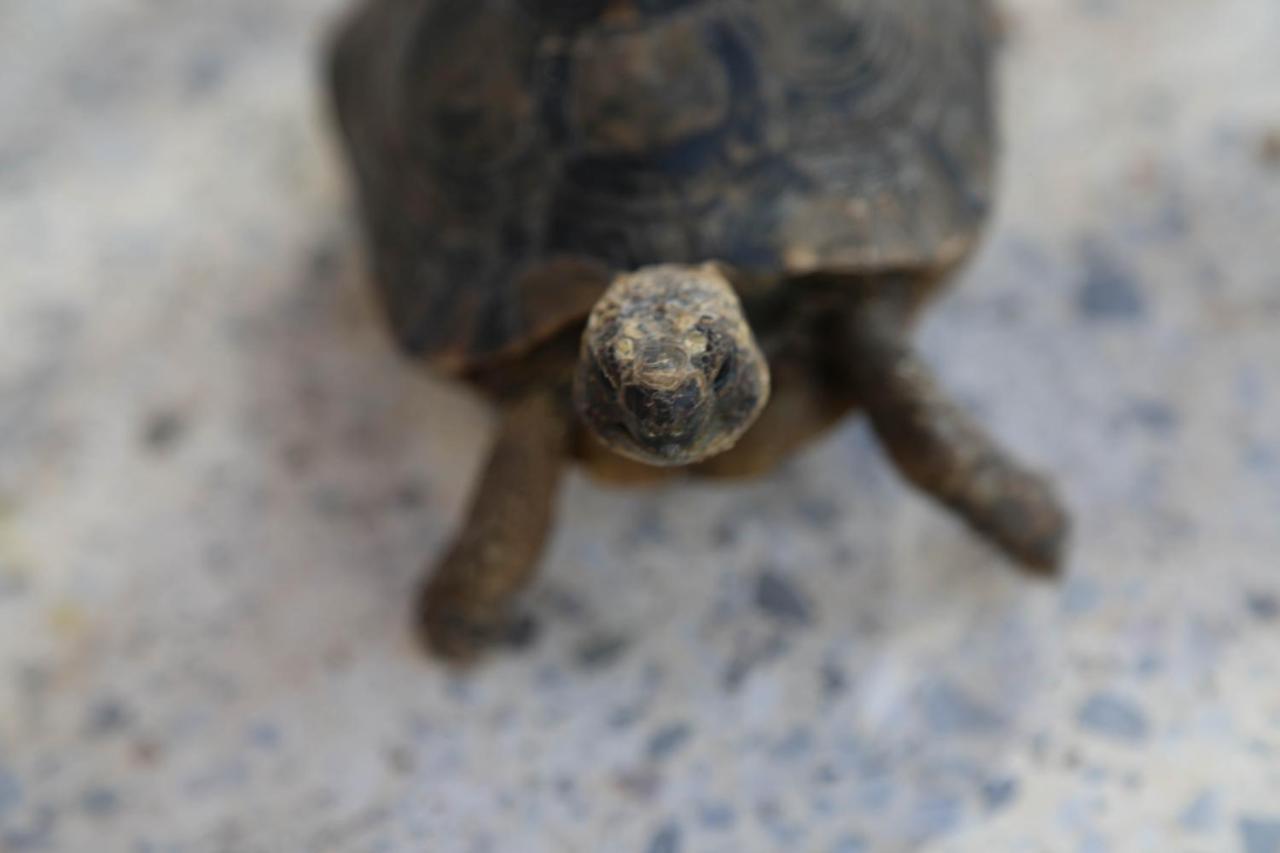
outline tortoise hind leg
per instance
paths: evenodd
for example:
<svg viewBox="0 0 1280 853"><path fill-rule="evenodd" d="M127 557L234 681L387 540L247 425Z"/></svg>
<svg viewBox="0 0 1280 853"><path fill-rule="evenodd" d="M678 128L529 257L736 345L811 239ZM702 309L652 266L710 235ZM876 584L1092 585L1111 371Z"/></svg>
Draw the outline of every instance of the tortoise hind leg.
<svg viewBox="0 0 1280 853"><path fill-rule="evenodd" d="M862 301L846 313L837 337L839 362L870 419L876 435L906 479L961 516L976 531L1021 564L1035 573L1054 574L1059 570L1070 522L1050 482L1004 452L967 413L949 398L907 339L907 310L882 295Z"/></svg>
<svg viewBox="0 0 1280 853"><path fill-rule="evenodd" d="M499 639L510 624L510 606L515 596L532 581L550 528L559 481L565 462L568 437L568 409L557 393L541 390L505 405L498 435L461 531L426 583L419 601L419 624L425 642L433 652L457 662L467 662Z"/></svg>

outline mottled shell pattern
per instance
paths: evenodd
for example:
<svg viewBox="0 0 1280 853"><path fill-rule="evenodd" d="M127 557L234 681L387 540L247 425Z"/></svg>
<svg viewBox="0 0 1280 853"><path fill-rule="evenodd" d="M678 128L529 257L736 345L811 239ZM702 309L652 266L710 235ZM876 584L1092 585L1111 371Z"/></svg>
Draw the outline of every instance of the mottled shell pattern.
<svg viewBox="0 0 1280 853"><path fill-rule="evenodd" d="M993 38L986 0L368 0L337 34L331 66L337 114L356 173L377 276L397 338L406 349L453 370L520 349L585 316L614 273L652 264L720 261L746 271L780 276L823 270L857 271L945 266L961 258L974 242L991 199L994 131L990 69Z"/></svg>

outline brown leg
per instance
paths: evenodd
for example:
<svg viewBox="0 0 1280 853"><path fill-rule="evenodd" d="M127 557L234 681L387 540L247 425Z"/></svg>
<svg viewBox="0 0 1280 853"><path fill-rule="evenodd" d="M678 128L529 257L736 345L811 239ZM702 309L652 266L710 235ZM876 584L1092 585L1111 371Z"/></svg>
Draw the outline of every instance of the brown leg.
<svg viewBox="0 0 1280 853"><path fill-rule="evenodd" d="M1059 570L1070 522L1050 483L1001 450L973 419L946 396L929 369L908 343L904 310L883 298L866 300L848 313L840 335L840 358L868 414L879 439L905 478L963 517L970 526L1031 571L1052 575Z"/></svg>
<svg viewBox="0 0 1280 853"><path fill-rule="evenodd" d="M433 652L459 663L476 658L486 645L493 643L510 623L510 605L516 595L532 581L551 523L558 484L565 461L568 427L568 405L552 392L542 391L511 402L504 407L499 432L462 530L425 585L418 607L423 638Z"/></svg>

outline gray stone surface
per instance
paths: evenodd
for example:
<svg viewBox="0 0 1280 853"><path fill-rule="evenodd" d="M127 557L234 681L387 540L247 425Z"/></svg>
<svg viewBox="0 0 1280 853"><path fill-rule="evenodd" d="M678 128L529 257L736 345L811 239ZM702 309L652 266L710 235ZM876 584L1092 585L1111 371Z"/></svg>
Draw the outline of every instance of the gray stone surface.
<svg viewBox="0 0 1280 853"><path fill-rule="evenodd" d="M0 15L0 611L0 851L487 851L1274 850L1280 842L1280 395L1275 378L1280 356L1280 170L1274 152L1280 118L1280 6L1270 0L1019 0L1009 3L1004 105L1008 143L1001 211L985 250L923 330L923 344L949 382L1007 442L1057 474L1079 517L1070 575L1059 587L1028 583L892 477L860 424L851 423L762 482L612 492L575 475L531 610L541 628L533 645L461 679L420 658L406 628L407 595L456 522L484 447L489 415L483 403L398 361L371 308L343 181L314 88L314 57L334 1L9 0Z"/></svg>

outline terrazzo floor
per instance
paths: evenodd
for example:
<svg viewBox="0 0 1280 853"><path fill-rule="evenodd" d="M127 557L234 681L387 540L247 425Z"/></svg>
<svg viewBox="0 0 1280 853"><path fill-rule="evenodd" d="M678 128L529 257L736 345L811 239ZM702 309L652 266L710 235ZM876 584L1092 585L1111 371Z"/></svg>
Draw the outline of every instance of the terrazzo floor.
<svg viewBox="0 0 1280 853"><path fill-rule="evenodd" d="M347 192L316 87L315 58L335 0L7 0L0 12L0 572L0 850L156 853L339 851L726 851L1244 851L1280 851L1280 202L1280 3L1260 0L1009 0L1003 78L1007 142L1001 207L983 252L923 328L922 345L951 386L1007 443L1057 476L1078 517L1069 575L1059 586L1026 581L896 480L860 423L852 421L760 483L617 491L571 476L557 534L528 607L540 628L530 644L462 677L424 660L408 634L406 601L422 567L455 527L486 442L491 417L483 402L398 360L372 307Z"/></svg>

